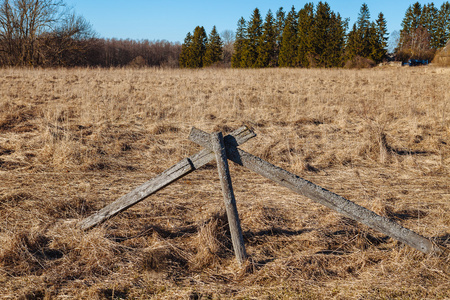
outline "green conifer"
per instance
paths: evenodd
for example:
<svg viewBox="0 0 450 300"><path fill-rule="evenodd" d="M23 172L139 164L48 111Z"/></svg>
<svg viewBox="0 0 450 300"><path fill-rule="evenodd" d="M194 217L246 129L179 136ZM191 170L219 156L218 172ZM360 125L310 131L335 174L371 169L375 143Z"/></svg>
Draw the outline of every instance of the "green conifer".
<svg viewBox="0 0 450 300"><path fill-rule="evenodd" d="M298 52L297 61L300 66L305 67L309 67L310 65L313 53L313 36L314 14L314 3L308 3L299 11L298 18Z"/></svg>
<svg viewBox="0 0 450 300"><path fill-rule="evenodd" d="M329 44L326 51L326 67L342 67L344 59L345 41L345 37L348 25L348 21L342 19L339 13L330 12L330 24L328 32L329 39Z"/></svg>
<svg viewBox="0 0 450 300"><path fill-rule="evenodd" d="M436 48L444 47L446 44L450 39L450 3L447 1L442 4L438 12L437 22L436 37Z"/></svg>
<svg viewBox="0 0 450 300"><path fill-rule="evenodd" d="M182 44L181 51L179 58L179 64L181 68L186 68L188 67L188 63L190 59L191 55L191 52L192 36L190 32L188 32L184 40L184 43Z"/></svg>
<svg viewBox="0 0 450 300"><path fill-rule="evenodd" d="M374 61L378 63L382 61L385 59L387 52L387 46L388 36L387 27L387 23L384 17L384 14L380 12L376 21L375 25L375 32L374 34L375 40L372 51L372 55L371 56Z"/></svg>
<svg viewBox="0 0 450 300"><path fill-rule="evenodd" d="M349 60L353 59L356 56L361 52L361 45L360 40L358 34L358 30L357 25L358 24L354 23L352 28L348 34L347 36L346 53L346 59Z"/></svg>
<svg viewBox="0 0 450 300"><path fill-rule="evenodd" d="M439 48L438 26L439 18L439 11L434 5L434 3L429 3L431 4L424 5L422 10L421 21L421 26L427 29L427 30L430 35L431 42L430 46L435 49Z"/></svg>
<svg viewBox="0 0 450 300"><path fill-rule="evenodd" d="M213 26L213 28L208 38L208 42L207 42L204 60L204 66L210 66L220 61L222 56L222 48L223 44L221 39L218 33L217 34L216 26Z"/></svg>
<svg viewBox="0 0 450 300"><path fill-rule="evenodd" d="M347 20L342 19L339 14L332 12L327 2L319 2L316 9L313 28L313 46L314 56L313 65L320 67L337 67L342 65L344 49L345 34L347 27Z"/></svg>
<svg viewBox="0 0 450 300"><path fill-rule="evenodd" d="M383 14L380 13L376 22L370 22L370 12L368 7L365 3L361 6L357 21L348 35L346 49L346 59L350 60L357 56L358 56L370 59L377 63L382 61L385 58L387 45L387 25Z"/></svg>
<svg viewBox="0 0 450 300"><path fill-rule="evenodd" d="M331 17L330 14L330 8L327 3L319 2L317 6L316 11L314 22L313 36L314 58L314 65L321 67L325 67L327 63L326 53L327 53L329 29Z"/></svg>
<svg viewBox="0 0 450 300"><path fill-rule="evenodd" d="M288 14L285 21L285 26L283 30L282 38L282 42L278 62L280 67L295 67L297 64L297 60L298 38L297 40L298 22L297 24L298 17L294 6L292 6L291 10Z"/></svg>
<svg viewBox="0 0 450 300"><path fill-rule="evenodd" d="M194 32L191 45L191 56L188 62L187 67L190 68L199 68L203 67L203 62L206 50L207 38L207 36L205 30L203 26L197 26L194 31Z"/></svg>
<svg viewBox="0 0 450 300"><path fill-rule="evenodd" d="M360 9L357 22L357 38L358 48L360 51L356 54L362 57L369 58L372 52L373 45L370 44L375 38L373 35L374 31L373 30L373 25L370 21L370 12L368 7L366 3L363 3Z"/></svg>
<svg viewBox="0 0 450 300"><path fill-rule="evenodd" d="M258 50L261 37L262 33L262 22L260 13L258 8L255 8L252 14L251 18L248 23L247 30L247 41L244 48L242 55L242 59L241 63L243 67L256 67L258 58Z"/></svg>
<svg viewBox="0 0 450 300"><path fill-rule="evenodd" d="M272 13L270 9L269 9L262 27L262 33L259 44L258 49L258 56L256 64L256 67L273 67L277 65L276 56L276 47L277 49L276 37L275 20Z"/></svg>
<svg viewBox="0 0 450 300"><path fill-rule="evenodd" d="M247 27L245 19L241 17L238 22L238 26L236 31L236 35L234 45L234 52L231 59L231 64L233 68L239 68L244 67L242 60L243 53L246 46L245 46L247 42Z"/></svg>

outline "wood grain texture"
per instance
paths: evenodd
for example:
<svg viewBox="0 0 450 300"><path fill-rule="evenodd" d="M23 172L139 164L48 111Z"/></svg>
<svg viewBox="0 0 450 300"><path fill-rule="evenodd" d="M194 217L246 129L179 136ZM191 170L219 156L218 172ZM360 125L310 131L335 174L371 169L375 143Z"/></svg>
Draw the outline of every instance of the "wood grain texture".
<svg viewBox="0 0 450 300"><path fill-rule="evenodd" d="M244 241L234 194L231 180L223 137L221 132L210 134L210 141L215 154L217 165L218 173L220 180L228 221L233 246L236 258L239 263L243 264L247 258Z"/></svg>

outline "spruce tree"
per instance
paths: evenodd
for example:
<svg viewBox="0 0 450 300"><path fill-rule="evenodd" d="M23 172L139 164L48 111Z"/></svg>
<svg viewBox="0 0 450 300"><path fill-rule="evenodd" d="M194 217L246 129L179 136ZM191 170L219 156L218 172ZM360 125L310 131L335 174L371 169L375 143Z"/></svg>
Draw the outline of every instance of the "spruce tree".
<svg viewBox="0 0 450 300"><path fill-rule="evenodd" d="M437 48L444 47L446 44L450 39L450 3L447 1L442 4L439 10L438 15L436 35L436 46Z"/></svg>
<svg viewBox="0 0 450 300"><path fill-rule="evenodd" d="M386 57L387 51L388 34L387 29L387 23L384 17L384 14L380 12L376 21L375 32L375 42L372 51L372 59L377 63L382 61Z"/></svg>
<svg viewBox="0 0 450 300"><path fill-rule="evenodd" d="M259 44L258 51L258 58L256 63L256 67L273 67L277 65L276 56L276 49L277 45L276 41L276 37L275 20L272 13L270 9L269 9L262 27L262 33Z"/></svg>
<svg viewBox="0 0 450 300"><path fill-rule="evenodd" d="M192 36L190 32L188 32L185 38L181 48L181 52L179 58L179 64L181 68L187 68L188 66L189 61L191 57L191 52Z"/></svg>
<svg viewBox="0 0 450 300"><path fill-rule="evenodd" d="M329 44L326 51L326 61L327 59L326 67L340 67L343 65L345 45L345 37L348 25L348 20L343 20L340 15L333 12L331 12L330 25L328 32L329 34L328 36Z"/></svg>
<svg viewBox="0 0 450 300"><path fill-rule="evenodd" d="M431 42L430 46L435 49L439 48L438 25L439 17L439 13L438 9L434 6L434 3L429 3L431 4L424 5L422 10L420 26L421 26L427 29L428 33L430 34Z"/></svg>
<svg viewBox="0 0 450 300"><path fill-rule="evenodd" d="M346 51L346 59L349 60L353 59L355 57L361 52L360 47L361 43L358 34L358 30L357 25L358 24L354 23L352 28L348 34L347 36Z"/></svg>
<svg viewBox="0 0 450 300"><path fill-rule="evenodd" d="M360 9L357 22L357 36L358 40L357 40L359 52L357 55L364 57L369 58L371 54L373 46L370 42L374 40L373 31L371 29L372 25L370 21L370 13L367 4L363 3Z"/></svg>
<svg viewBox="0 0 450 300"><path fill-rule="evenodd" d="M344 51L345 33L347 29L347 20L342 19L339 14L332 12L328 3L319 2L317 6L314 20L312 40L314 57L313 64L319 67L337 67L342 65Z"/></svg>
<svg viewBox="0 0 450 300"><path fill-rule="evenodd" d="M233 68L239 68L244 67L242 60L243 53L246 46L245 46L247 42L247 27L245 19L242 16L238 21L235 40L234 45L234 52L231 59L231 64Z"/></svg>
<svg viewBox="0 0 450 300"><path fill-rule="evenodd" d="M297 21L298 19L296 11L294 6L292 6L291 10L288 14L285 21L285 26L283 30L282 38L282 42L278 62L280 67L295 67L297 64L297 57L298 41L297 37L298 25Z"/></svg>
<svg viewBox="0 0 450 300"><path fill-rule="evenodd" d="M325 67L327 64L327 60L326 56L328 44L328 36L331 16L330 15L330 8L327 3L319 2L317 6L316 11L314 22L313 41L314 61L314 65L321 67Z"/></svg>
<svg viewBox="0 0 450 300"><path fill-rule="evenodd" d="M260 40L262 33L262 22L260 13L258 8L255 8L252 14L251 18L248 23L247 30L247 41L244 48L242 55L242 65L245 67L256 67L258 58L258 49Z"/></svg>
<svg viewBox="0 0 450 300"><path fill-rule="evenodd" d="M213 28L208 38L208 42L207 42L204 60L204 66L210 66L220 61L222 56L222 48L223 44L221 39L218 33L217 34L216 26L213 26Z"/></svg>
<svg viewBox="0 0 450 300"><path fill-rule="evenodd" d="M203 26L197 26L194 31L194 32L191 45L191 57L188 62L187 67L192 68L199 68L203 67L203 62L206 50L207 38L207 36L205 30Z"/></svg>
<svg viewBox="0 0 450 300"><path fill-rule="evenodd" d="M298 12L298 50L297 61L300 67L309 67L313 53L313 36L314 14L314 3L308 3Z"/></svg>
<svg viewBox="0 0 450 300"><path fill-rule="evenodd" d="M385 58L387 45L387 25L383 14L380 13L376 22L370 22L370 12L367 4L363 4L360 9L357 21L348 35L346 49L346 59L350 60L357 56L358 56L370 59L377 63L382 61Z"/></svg>

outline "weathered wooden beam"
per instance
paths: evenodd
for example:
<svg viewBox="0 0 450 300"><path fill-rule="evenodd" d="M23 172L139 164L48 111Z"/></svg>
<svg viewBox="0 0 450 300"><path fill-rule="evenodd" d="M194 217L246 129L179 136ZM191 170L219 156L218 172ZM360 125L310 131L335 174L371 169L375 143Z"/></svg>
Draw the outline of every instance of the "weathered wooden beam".
<svg viewBox="0 0 450 300"><path fill-rule="evenodd" d="M243 236L239 218L231 180L223 137L221 132L210 134L210 141L215 154L216 161L223 194L224 200L232 242L236 258L239 264L243 264L247 258Z"/></svg>
<svg viewBox="0 0 450 300"><path fill-rule="evenodd" d="M121 212L138 203L154 193L195 170L205 165L209 162L215 159L215 155L212 150L204 149L188 158L182 160L170 168L123 196L94 214L77 223L79 228L86 230L98 225ZM223 138L228 144L237 146L244 143L250 139L256 136L254 132L245 126L243 126Z"/></svg>
<svg viewBox="0 0 450 300"><path fill-rule="evenodd" d="M234 145L228 144L225 140L227 157L228 159L284 186L299 194L307 197L314 201L324 205L347 217L362 223L376 230L427 254L436 253L440 253L441 249L433 244L431 241L413 231L406 228L393 221L344 198L281 168L271 164L238 148ZM208 149L213 149L209 139L209 134L197 129L193 129L188 139Z"/></svg>

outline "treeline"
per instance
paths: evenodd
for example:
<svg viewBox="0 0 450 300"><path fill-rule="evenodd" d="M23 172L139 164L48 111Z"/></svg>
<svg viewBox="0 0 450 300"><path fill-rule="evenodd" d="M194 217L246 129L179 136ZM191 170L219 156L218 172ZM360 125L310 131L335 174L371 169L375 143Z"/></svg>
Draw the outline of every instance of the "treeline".
<svg viewBox="0 0 450 300"><path fill-rule="evenodd" d="M188 33L182 45L166 41L102 39L97 37L89 22L69 10L63 0L0 0L0 66L39 66L48 67L63 66L134 67L155 66L193 68L212 66L220 66L240 68L291 67L357 67L374 65L386 59L388 34L386 21L383 14L379 13L376 19L372 22L368 6L363 3L356 21L349 30L349 21L332 10L327 2L308 3L297 12L294 6L287 13L280 7L274 15L270 9L264 19L256 7L247 22L243 17L238 20L236 33L226 30L219 35L215 26L208 35L200 25ZM395 53L396 59L405 61L409 59L427 59L431 61L437 49L444 46L450 40L450 2L445 2L438 8L432 3L424 5L417 2L407 8Z"/></svg>
<svg viewBox="0 0 450 300"><path fill-rule="evenodd" d="M294 7L286 15L282 7L277 11L275 18L269 10L263 23L259 11L255 9L248 23L242 17L238 22L238 26L236 35L235 50L232 60L232 66L237 68L248 67L342 67L346 62L350 62L356 58L363 57L376 63L382 61L386 56L387 39L386 20L381 12L375 22L370 21L370 14L368 6L364 3L361 7L357 22L353 26L352 30L347 35L348 19L344 19L332 10L327 2L319 2L316 7L311 3L307 3L302 9L297 12Z"/></svg>
<svg viewBox="0 0 450 300"><path fill-rule="evenodd" d="M381 11L373 22L367 4L362 5L357 19L349 31L349 19L343 19L339 13L333 12L327 2L319 2L316 7L313 3L308 3L297 12L294 6L287 14L281 7L274 15L270 9L263 20L257 7L247 22L242 16L238 21L231 60L231 67L238 68L291 67L361 67L372 66L387 59L387 47L388 40L387 23ZM402 25L399 41L394 54L395 59L405 61L411 58L432 60L436 50L446 44L450 38L450 2L444 2L438 10L433 3L422 6L418 1L407 9ZM211 39L212 33L208 39L202 27L197 27L193 35L189 32L181 48L180 67L194 68L223 63L225 55L219 56L219 48L220 42L214 45ZM213 62L207 53L207 49L214 47L218 49Z"/></svg>
<svg viewBox="0 0 450 300"><path fill-rule="evenodd" d="M64 2L60 0L2 0L0 4L0 66L40 66L47 67L64 66L68 67L81 66L115 67L126 66L162 66L177 67L179 54L181 50L181 44L164 41L151 41L145 40L141 41L106 39L97 38L90 24L82 17L76 15L68 9Z"/></svg>
<svg viewBox="0 0 450 300"><path fill-rule="evenodd" d="M348 19L343 19L339 13L333 12L327 2L319 2L316 7L311 3L306 4L298 13L293 5L288 14L280 7L274 16L270 9L263 22L259 9L255 9L247 22L242 16L238 22L234 44L234 50L231 60L231 66L235 68L295 67L342 67L348 61L363 57L376 64L386 57L387 39L386 20L381 12L375 22L370 21L370 14L367 4L362 4L358 19L348 35ZM189 32L182 47L192 51L191 58L182 54L180 60L180 67L201 67L209 64L200 64L196 61L201 56L209 63L206 49L211 46L211 39L200 38L195 29L193 38ZM205 49L200 52L193 49ZM213 62L217 63L220 59Z"/></svg>
<svg viewBox="0 0 450 300"><path fill-rule="evenodd" d="M86 45L82 53L78 53L79 61L65 62L69 65L84 66L107 67L122 67L126 66L135 67L144 67L148 66L167 67L175 68L178 67L178 61L181 49L180 43L174 43L163 40L161 41L153 41L145 40L137 41L133 40L103 39L91 39L86 41Z"/></svg>
<svg viewBox="0 0 450 300"><path fill-rule="evenodd" d="M403 19L399 42L396 52L398 59L405 61L409 59L423 59L432 60L437 49L445 46L450 38L450 3L447 1L442 4L440 8L435 7L433 3L427 4L422 6L419 2L412 4L407 10Z"/></svg>

